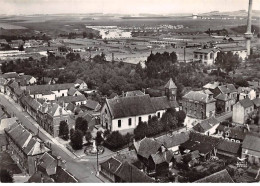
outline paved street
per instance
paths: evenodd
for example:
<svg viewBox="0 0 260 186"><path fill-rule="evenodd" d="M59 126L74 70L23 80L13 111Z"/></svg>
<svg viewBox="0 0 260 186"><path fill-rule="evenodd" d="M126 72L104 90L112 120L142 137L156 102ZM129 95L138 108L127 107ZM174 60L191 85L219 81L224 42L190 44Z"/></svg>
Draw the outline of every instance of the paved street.
<svg viewBox="0 0 260 186"><path fill-rule="evenodd" d="M96 164L96 160L94 157L89 160L81 161L75 156L67 150L67 152L62 145L59 145L59 143L55 143L55 139L46 133L43 129L39 128L37 123L29 116L27 112L23 111L22 112L22 108L11 100L7 99L7 96L0 93L0 104L4 106L6 111L13 116L16 116L22 123L26 128L36 134L38 133L38 127L39 129L39 137L45 142L49 142L53 145L51 145L52 149L52 153L57 156L61 156L62 159L66 160L66 166L67 170L73 174L80 182L91 182L93 183L102 182L100 179L95 176Z"/></svg>

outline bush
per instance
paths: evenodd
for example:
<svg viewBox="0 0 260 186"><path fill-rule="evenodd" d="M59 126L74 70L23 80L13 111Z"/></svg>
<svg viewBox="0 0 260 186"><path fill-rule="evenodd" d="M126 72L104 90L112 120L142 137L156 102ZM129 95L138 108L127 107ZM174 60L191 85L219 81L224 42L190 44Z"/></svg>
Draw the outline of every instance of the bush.
<svg viewBox="0 0 260 186"><path fill-rule="evenodd" d="M67 141L69 138L69 128L68 124L64 121L62 121L60 122L59 131L59 137L60 137L65 140Z"/></svg>
<svg viewBox="0 0 260 186"><path fill-rule="evenodd" d="M111 150L115 151L123 148L131 142L132 136L132 135L128 133L125 135L120 134L118 131L113 131L112 133L107 136L107 138L104 142L104 146L110 149Z"/></svg>
<svg viewBox="0 0 260 186"><path fill-rule="evenodd" d="M102 136L102 132L100 131L98 131L96 135L96 139L94 140L96 140L96 144L98 145L102 145L101 144L104 140Z"/></svg>
<svg viewBox="0 0 260 186"><path fill-rule="evenodd" d="M88 129L88 124L87 120L83 119L85 118L79 117L76 119L75 128L75 130L80 130L84 135Z"/></svg>
<svg viewBox="0 0 260 186"><path fill-rule="evenodd" d="M135 139L138 140L143 138L147 135L148 127L147 123L145 122L140 121L138 125L134 130Z"/></svg>
<svg viewBox="0 0 260 186"><path fill-rule="evenodd" d="M0 172L0 182L5 183L13 183L13 176L9 171L5 169L1 169Z"/></svg>

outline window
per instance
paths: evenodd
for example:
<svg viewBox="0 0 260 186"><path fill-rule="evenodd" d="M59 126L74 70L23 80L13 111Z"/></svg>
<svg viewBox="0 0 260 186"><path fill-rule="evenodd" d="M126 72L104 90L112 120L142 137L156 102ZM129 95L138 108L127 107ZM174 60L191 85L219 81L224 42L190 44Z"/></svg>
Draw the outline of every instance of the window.
<svg viewBox="0 0 260 186"><path fill-rule="evenodd" d="M128 120L128 125L131 126L132 124L132 119L130 117Z"/></svg>
<svg viewBox="0 0 260 186"><path fill-rule="evenodd" d="M105 112L107 115L107 110L105 108Z"/></svg>
<svg viewBox="0 0 260 186"><path fill-rule="evenodd" d="M210 54L210 59L213 59L213 55L215 54L211 53Z"/></svg>
<svg viewBox="0 0 260 186"><path fill-rule="evenodd" d="M149 121L151 119L151 115L149 115L148 118Z"/></svg>
<svg viewBox="0 0 260 186"><path fill-rule="evenodd" d="M139 122L143 121L142 120L142 117L139 117Z"/></svg>
<svg viewBox="0 0 260 186"><path fill-rule="evenodd" d="M160 118L160 112L158 112L157 115L158 118Z"/></svg>
<svg viewBox="0 0 260 186"><path fill-rule="evenodd" d="M118 128L121 128L121 120L118 120Z"/></svg>

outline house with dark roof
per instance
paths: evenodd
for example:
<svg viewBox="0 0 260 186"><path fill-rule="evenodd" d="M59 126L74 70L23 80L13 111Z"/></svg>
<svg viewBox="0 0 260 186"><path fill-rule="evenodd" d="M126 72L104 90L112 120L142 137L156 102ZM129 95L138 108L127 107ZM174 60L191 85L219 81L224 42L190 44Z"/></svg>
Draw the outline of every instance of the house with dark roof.
<svg viewBox="0 0 260 186"><path fill-rule="evenodd" d="M233 108L233 106L236 102L238 93L237 90L233 84L228 84L226 85L221 85L216 88L213 90L212 91L216 100L216 107L217 113L231 112Z"/></svg>
<svg viewBox="0 0 260 186"><path fill-rule="evenodd" d="M10 128L6 129L5 130L6 137L8 144L8 150L13 156L13 157L29 174L30 175L34 174L36 169L36 165L35 162L46 152L50 152L51 150L45 146L43 142L35 136L32 134L20 124L16 123L14 123Z"/></svg>
<svg viewBox="0 0 260 186"><path fill-rule="evenodd" d="M223 136L226 140L230 140L230 141L238 143L242 143L245 137L249 131L250 130L246 127L248 126L237 126L233 127L226 127L224 130Z"/></svg>
<svg viewBox="0 0 260 186"><path fill-rule="evenodd" d="M218 121L215 117L211 117L211 118L206 119L200 122L196 125L193 128L193 130L201 133L207 135L211 135L216 133L216 130L220 123L220 121Z"/></svg>
<svg viewBox="0 0 260 186"><path fill-rule="evenodd" d="M213 97L213 93L207 89L206 90L196 91L190 91L186 94L183 96L182 103L183 110L186 114L187 116L184 123L188 128L192 128L194 126L199 122L210 117L216 116L215 115L215 104L216 100Z"/></svg>
<svg viewBox="0 0 260 186"><path fill-rule="evenodd" d="M129 132L132 133L133 131L140 122L146 122L154 116L161 118L162 114L166 112L166 110L170 108L174 108L178 111L178 104L175 99L175 88L172 83L166 83L170 85L165 87L166 96L159 97L155 97L151 98L149 94L135 96L121 97L116 97L111 99L107 99L101 110L101 123L103 127L111 131L118 131L121 133L125 133Z"/></svg>
<svg viewBox="0 0 260 186"><path fill-rule="evenodd" d="M82 80L81 79L77 79L74 83L75 88L79 90L83 90L81 91L86 90L88 89L88 85Z"/></svg>
<svg viewBox="0 0 260 186"><path fill-rule="evenodd" d="M110 181L112 182L123 183L121 182L132 183L147 183L154 182L154 180L136 167L130 162L127 160L123 160L117 157L111 157L111 158L104 162L99 165L100 174L101 174Z"/></svg>
<svg viewBox="0 0 260 186"><path fill-rule="evenodd" d="M233 158L240 157L241 153L241 144L236 142L234 142L227 140L222 140L218 145L216 149L217 149L217 156L227 158Z"/></svg>
<svg viewBox="0 0 260 186"><path fill-rule="evenodd" d="M75 96L82 95L76 88L72 87L71 87L68 92L68 96Z"/></svg>
<svg viewBox="0 0 260 186"><path fill-rule="evenodd" d="M258 134L254 134L250 133L252 134L247 134L242 144L242 152L241 157L247 159L249 163L253 164L254 163L258 165L259 167L260 163L260 135Z"/></svg>
<svg viewBox="0 0 260 186"><path fill-rule="evenodd" d="M251 117L254 112L254 102L248 98L246 98L244 99L239 101L233 106L232 121L235 123L242 124L246 124L248 119Z"/></svg>
<svg viewBox="0 0 260 186"><path fill-rule="evenodd" d="M89 98L83 106L87 108L87 110L90 110L96 112L100 111L101 107L101 105L96 101L90 99Z"/></svg>
<svg viewBox="0 0 260 186"><path fill-rule="evenodd" d="M193 54L193 60L196 61L201 61L201 63L208 65L213 65L215 62L216 56L217 58L217 52L218 54L219 50L214 48L208 48L206 49L199 49L194 51Z"/></svg>
<svg viewBox="0 0 260 186"><path fill-rule="evenodd" d="M220 171L208 176L203 178L196 181L194 182L197 183L234 183L234 182L230 175L226 169L225 169L221 171Z"/></svg>
<svg viewBox="0 0 260 186"><path fill-rule="evenodd" d="M21 97L21 101L20 101L22 106L25 110L26 111L36 120L37 119L37 115L38 111L39 110L41 105L38 101L34 99L30 96L25 96L25 95Z"/></svg>
<svg viewBox="0 0 260 186"><path fill-rule="evenodd" d="M209 136L194 132L190 132L189 139L187 141L180 145L179 149L180 149L181 154L185 154L198 150L202 160L206 160L210 158L213 154L215 157L216 153L216 148L219 143L220 143L221 139L215 137Z"/></svg>

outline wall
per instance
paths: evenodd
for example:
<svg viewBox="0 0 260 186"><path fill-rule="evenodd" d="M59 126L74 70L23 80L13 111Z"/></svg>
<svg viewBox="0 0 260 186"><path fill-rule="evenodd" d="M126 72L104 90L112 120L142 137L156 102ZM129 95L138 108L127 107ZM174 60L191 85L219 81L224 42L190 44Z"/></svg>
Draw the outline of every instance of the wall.
<svg viewBox="0 0 260 186"><path fill-rule="evenodd" d="M68 96L68 89L64 89L66 90L62 90L58 91L59 90L55 91L57 90L51 92L55 93L56 97Z"/></svg>
<svg viewBox="0 0 260 186"><path fill-rule="evenodd" d="M216 105L215 102L211 102L213 103L207 103L206 106L206 118L208 118L214 116L215 116Z"/></svg>
<svg viewBox="0 0 260 186"><path fill-rule="evenodd" d="M242 158L246 158L247 155L249 155L249 158L248 159L250 163L254 163L252 161L252 159L255 159L255 162L259 164L260 166L260 151L255 151L248 149L242 148ZM250 156L254 156L254 158L250 158ZM247 154L244 153L247 151Z"/></svg>
<svg viewBox="0 0 260 186"><path fill-rule="evenodd" d="M244 116L245 114L244 109L239 102L233 106L232 121L236 123L243 124L244 124Z"/></svg>

